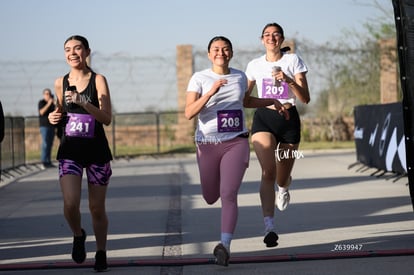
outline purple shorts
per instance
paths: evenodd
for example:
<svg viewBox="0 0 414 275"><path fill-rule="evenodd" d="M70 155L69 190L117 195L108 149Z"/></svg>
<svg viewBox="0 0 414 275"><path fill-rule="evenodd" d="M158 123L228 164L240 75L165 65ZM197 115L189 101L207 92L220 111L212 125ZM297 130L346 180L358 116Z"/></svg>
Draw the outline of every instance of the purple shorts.
<svg viewBox="0 0 414 275"><path fill-rule="evenodd" d="M75 175L82 177L83 175L83 168L87 169L86 170L87 179L89 184L105 186L109 184L109 180L112 173L110 162L102 164L92 164L87 166L83 166L75 161L67 159L62 159L64 160L59 160L59 179L63 176L68 174Z"/></svg>

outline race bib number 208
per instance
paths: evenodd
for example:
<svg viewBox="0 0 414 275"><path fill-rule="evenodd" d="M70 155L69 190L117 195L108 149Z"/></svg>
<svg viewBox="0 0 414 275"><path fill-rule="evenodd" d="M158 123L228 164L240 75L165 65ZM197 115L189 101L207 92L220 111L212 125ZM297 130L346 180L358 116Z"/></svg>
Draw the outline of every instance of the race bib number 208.
<svg viewBox="0 0 414 275"><path fill-rule="evenodd" d="M242 110L222 110L217 112L217 122L218 132L239 132L243 130L243 115Z"/></svg>

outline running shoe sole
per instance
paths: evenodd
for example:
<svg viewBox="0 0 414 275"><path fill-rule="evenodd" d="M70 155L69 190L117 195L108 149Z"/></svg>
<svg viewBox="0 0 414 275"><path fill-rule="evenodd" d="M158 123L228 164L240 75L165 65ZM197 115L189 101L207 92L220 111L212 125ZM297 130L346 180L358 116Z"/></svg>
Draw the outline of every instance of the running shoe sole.
<svg viewBox="0 0 414 275"><path fill-rule="evenodd" d="M220 243L214 248L214 252L213 252L216 259L216 264L219 265L224 266L228 266L229 262L229 254L226 248Z"/></svg>
<svg viewBox="0 0 414 275"><path fill-rule="evenodd" d="M279 237L278 236L275 232L272 231L267 233L263 241L266 245L266 247L275 247L278 245L278 241L277 243Z"/></svg>

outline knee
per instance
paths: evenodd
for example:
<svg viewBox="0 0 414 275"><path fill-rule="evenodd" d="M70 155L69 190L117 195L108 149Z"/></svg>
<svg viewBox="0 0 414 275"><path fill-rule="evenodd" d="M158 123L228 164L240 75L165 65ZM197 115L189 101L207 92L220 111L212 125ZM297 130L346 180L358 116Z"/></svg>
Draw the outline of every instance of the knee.
<svg viewBox="0 0 414 275"><path fill-rule="evenodd" d="M273 181L277 180L276 179L276 172L275 170L267 169L263 169L262 172L262 178L266 180Z"/></svg>
<svg viewBox="0 0 414 275"><path fill-rule="evenodd" d="M64 208L64 213L65 211L66 215L68 215L73 216L71 215L76 215L81 212L80 211L79 207L78 207L74 205L65 205Z"/></svg>
<svg viewBox="0 0 414 275"><path fill-rule="evenodd" d="M80 205L75 202L66 200L65 202L64 200L64 208L65 212L72 213L79 211Z"/></svg>
<svg viewBox="0 0 414 275"><path fill-rule="evenodd" d="M215 203L215 201L216 203L219 197L217 196L213 196L215 197L203 195L203 197L207 204L211 205Z"/></svg>
<svg viewBox="0 0 414 275"><path fill-rule="evenodd" d="M104 206L100 206L91 204L90 203L89 208L92 217L96 220L102 220L106 218L106 213L105 208Z"/></svg>
<svg viewBox="0 0 414 275"><path fill-rule="evenodd" d="M222 194L221 199L224 205L226 203L233 204L237 203L237 193L224 193L226 194Z"/></svg>

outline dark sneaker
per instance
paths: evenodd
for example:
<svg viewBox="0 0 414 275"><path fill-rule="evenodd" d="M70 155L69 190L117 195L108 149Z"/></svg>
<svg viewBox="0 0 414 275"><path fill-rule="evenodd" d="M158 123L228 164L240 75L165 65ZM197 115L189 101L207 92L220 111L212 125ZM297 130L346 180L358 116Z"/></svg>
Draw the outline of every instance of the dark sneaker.
<svg viewBox="0 0 414 275"><path fill-rule="evenodd" d="M265 235L263 242L266 244L266 247L275 247L279 244L277 242L278 240L278 236L275 232L271 231Z"/></svg>
<svg viewBox="0 0 414 275"><path fill-rule="evenodd" d="M95 261L94 270L97 272L102 272L107 271L107 261L106 252L101 250L100 250L96 252L95 257Z"/></svg>
<svg viewBox="0 0 414 275"><path fill-rule="evenodd" d="M225 247L220 243L214 248L214 252L213 252L216 259L216 264L223 266L228 266L229 262L229 257L230 257L229 253Z"/></svg>
<svg viewBox="0 0 414 275"><path fill-rule="evenodd" d="M76 263L80 264L84 262L86 258L85 243L86 238L86 234L84 230L82 228L82 236L76 237L75 235L73 242L72 254L72 258Z"/></svg>

